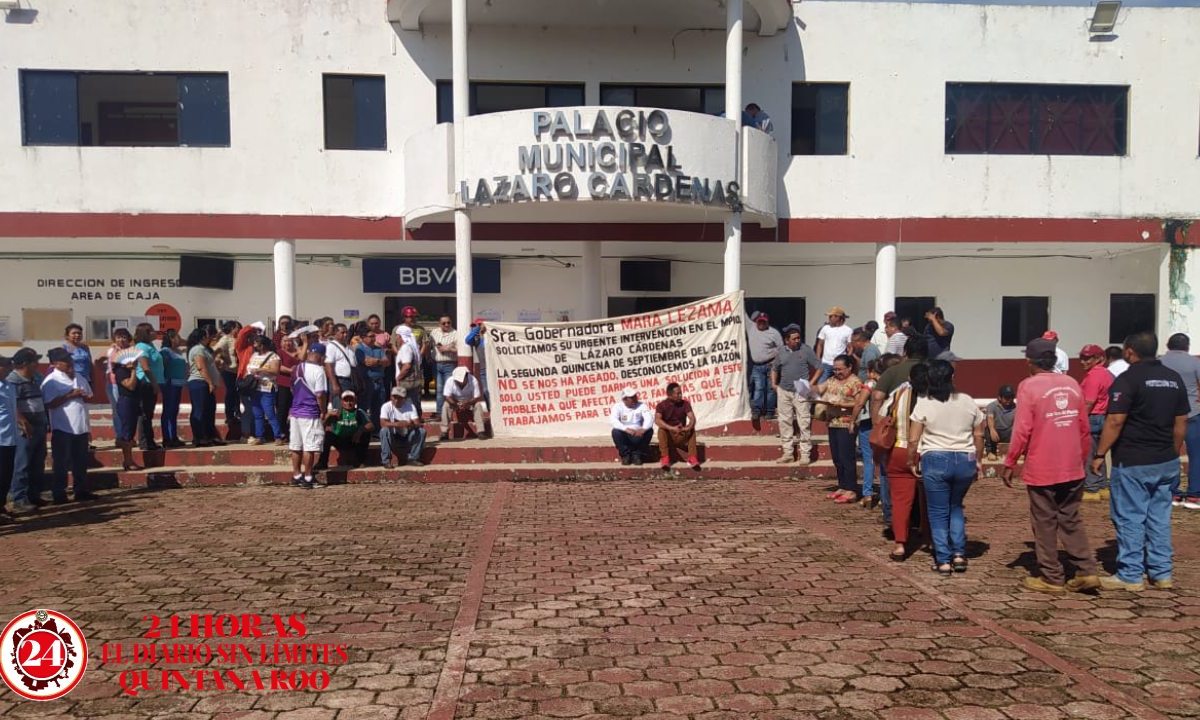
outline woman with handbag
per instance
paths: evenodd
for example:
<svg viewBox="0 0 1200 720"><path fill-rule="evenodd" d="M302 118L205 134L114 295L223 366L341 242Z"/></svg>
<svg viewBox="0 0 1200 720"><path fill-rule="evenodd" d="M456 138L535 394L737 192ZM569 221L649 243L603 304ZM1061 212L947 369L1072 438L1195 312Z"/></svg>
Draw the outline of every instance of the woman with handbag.
<svg viewBox="0 0 1200 720"><path fill-rule="evenodd" d="M833 359L832 376L816 385L815 389L828 409L825 412L832 455L837 472L838 489L826 496L839 504L853 503L858 498L857 469L853 428L856 420L869 396L869 391L854 372L854 359L848 355L842 354Z"/></svg>
<svg viewBox="0 0 1200 720"><path fill-rule="evenodd" d="M248 361L245 375L239 381L239 390L245 396L250 396L254 423L254 435L246 442L252 446L266 442L265 429L269 425L276 445L283 445L283 440L276 410L277 393L276 378L279 372L281 362L270 339L261 334L255 336L252 341L253 353Z"/></svg>

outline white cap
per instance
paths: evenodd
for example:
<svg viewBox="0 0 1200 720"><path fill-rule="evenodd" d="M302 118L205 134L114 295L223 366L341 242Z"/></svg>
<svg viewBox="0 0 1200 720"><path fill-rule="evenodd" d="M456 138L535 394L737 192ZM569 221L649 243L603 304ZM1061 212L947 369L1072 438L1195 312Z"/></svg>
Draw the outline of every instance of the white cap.
<svg viewBox="0 0 1200 720"><path fill-rule="evenodd" d="M636 389L632 387L627 387L622 391L621 396L622 399L629 398L636 398L638 394Z"/></svg>
<svg viewBox="0 0 1200 720"><path fill-rule="evenodd" d="M345 399L348 398L356 399L356 396L354 392L350 390L346 390L341 393L341 398Z"/></svg>
<svg viewBox="0 0 1200 720"><path fill-rule="evenodd" d="M261 321L255 321L257 322L251 323L251 327L257 328L260 332L265 331L266 327L265 323Z"/></svg>
<svg viewBox="0 0 1200 720"><path fill-rule="evenodd" d="M455 368L452 373L452 377L456 382L461 383L465 382L468 372L468 368L459 366Z"/></svg>

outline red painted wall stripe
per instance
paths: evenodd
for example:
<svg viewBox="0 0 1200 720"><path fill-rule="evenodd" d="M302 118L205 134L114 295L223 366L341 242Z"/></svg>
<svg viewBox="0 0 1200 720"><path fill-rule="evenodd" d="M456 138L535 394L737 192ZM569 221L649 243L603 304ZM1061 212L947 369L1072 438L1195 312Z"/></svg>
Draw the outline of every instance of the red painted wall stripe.
<svg viewBox="0 0 1200 720"><path fill-rule="evenodd" d="M220 214L44 213L0 213L0 238L98 238L102 237L373 240L453 240L453 224L433 223L405 231L402 217L376 217ZM1162 220L1119 218L976 218L877 218L781 219L777 229L746 225L743 237L746 242L841 243L915 242L920 243L1019 243L1023 242L1162 243L1168 237ZM723 242L724 234L722 223L479 223L472 228L475 241L552 241ZM1200 233L1189 233L1186 221L1171 233L1178 244L1200 245Z"/></svg>

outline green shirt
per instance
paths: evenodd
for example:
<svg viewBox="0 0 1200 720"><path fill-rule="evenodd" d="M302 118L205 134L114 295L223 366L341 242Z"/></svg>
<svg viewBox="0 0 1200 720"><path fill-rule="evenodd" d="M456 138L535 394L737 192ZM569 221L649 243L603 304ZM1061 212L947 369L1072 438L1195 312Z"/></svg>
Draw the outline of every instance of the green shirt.
<svg viewBox="0 0 1200 720"><path fill-rule="evenodd" d="M357 408L353 411L341 409L333 418L331 425L331 431L338 439L350 438L370 421L363 410Z"/></svg>

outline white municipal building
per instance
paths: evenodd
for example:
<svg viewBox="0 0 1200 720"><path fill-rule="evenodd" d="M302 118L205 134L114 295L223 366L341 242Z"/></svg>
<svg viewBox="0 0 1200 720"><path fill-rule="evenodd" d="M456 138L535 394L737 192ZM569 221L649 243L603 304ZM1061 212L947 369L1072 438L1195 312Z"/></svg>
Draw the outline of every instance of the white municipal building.
<svg viewBox="0 0 1200 720"><path fill-rule="evenodd" d="M1029 336L1055 328L1072 355L1085 343L1108 344L1139 328L1200 333L1200 259L1191 248L1200 239L1200 65L1200 10L1195 2L889 2L753 0L0 0L0 343L50 344L70 317L101 347L108 328L149 314L189 329L199 320L385 316L390 327L405 304L425 313L522 321L576 320L659 308L739 288L778 325L801 322L810 343L829 305L844 305L856 326L893 308L917 321L936 302L958 329L953 350L968 361L1013 361ZM739 122L751 102L772 118L772 133Z"/></svg>

